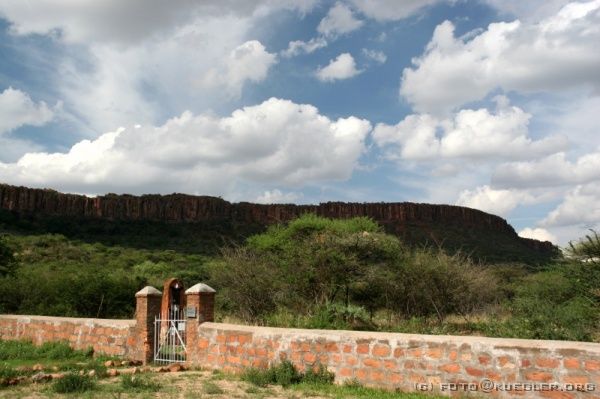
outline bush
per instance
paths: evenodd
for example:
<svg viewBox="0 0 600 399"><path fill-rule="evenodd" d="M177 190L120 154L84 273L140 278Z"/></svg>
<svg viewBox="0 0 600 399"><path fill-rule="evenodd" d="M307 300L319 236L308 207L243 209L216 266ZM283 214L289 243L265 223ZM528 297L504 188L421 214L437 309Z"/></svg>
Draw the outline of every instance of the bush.
<svg viewBox="0 0 600 399"><path fill-rule="evenodd" d="M574 340L583 341L591 340L598 323L598 305L582 295L577 282L573 280L570 272L573 266L580 267L577 265L566 265L552 270L538 273L527 277L522 283L517 286L514 300L508 305L514 317L508 321L508 333L514 336L539 339Z"/></svg>
<svg viewBox="0 0 600 399"><path fill-rule="evenodd" d="M395 286L390 294L392 299L390 306L406 316L424 316L435 315L441 323L446 316L453 313L464 315L481 310L487 306L498 301L499 293L497 279L491 272L481 265L474 264L470 259L459 253L450 256L441 250L419 249L414 251L405 262L404 266L396 276L391 276L389 281Z"/></svg>
<svg viewBox="0 0 600 399"><path fill-rule="evenodd" d="M17 266L16 262L13 255L13 250L11 249L6 241L5 237L0 235L0 277L13 274Z"/></svg>
<svg viewBox="0 0 600 399"><path fill-rule="evenodd" d="M299 373L293 364L286 360L279 364L272 366L267 369L259 369L253 368L249 369L242 375L242 379L255 385L260 387L264 387L270 384L279 385L286 387L291 385L305 382L308 383L332 383L336 376L320 364L316 370L309 369L306 373Z"/></svg>
<svg viewBox="0 0 600 399"><path fill-rule="evenodd" d="M73 373L68 373L62 378L55 381L52 385L52 390L57 393L80 393L95 389L96 385L95 381L91 378L87 376Z"/></svg>
<svg viewBox="0 0 600 399"><path fill-rule="evenodd" d="M316 370L311 368L309 368L307 372L303 375L302 382L312 384L332 384L335 378L335 374L327 370L327 368L322 365L319 365Z"/></svg>
<svg viewBox="0 0 600 399"><path fill-rule="evenodd" d="M211 284L227 298L224 308L249 322L264 322L268 315L281 308L302 314L316 305L317 313L330 304L342 303L349 310L351 301L356 295L361 283L368 283L367 277L389 269L393 274L406 250L396 237L382 233L380 227L368 218L356 218L345 220L332 220L308 214L290 222L287 226L272 226L264 233L250 237L244 246L223 251L223 259L210 265ZM369 303L375 303L380 307L379 292L371 290ZM327 311L323 316L328 318L332 313ZM353 317L347 314L341 317Z"/></svg>

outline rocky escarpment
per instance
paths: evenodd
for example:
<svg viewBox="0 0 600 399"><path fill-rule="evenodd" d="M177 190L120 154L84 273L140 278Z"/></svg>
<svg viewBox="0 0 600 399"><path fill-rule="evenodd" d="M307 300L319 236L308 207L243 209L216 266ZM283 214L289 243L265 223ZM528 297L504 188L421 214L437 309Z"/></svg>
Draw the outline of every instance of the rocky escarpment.
<svg viewBox="0 0 600 399"><path fill-rule="evenodd" d="M219 198L206 196L194 196L181 194L132 196L111 194L95 197L62 193L47 189L35 189L0 184L0 208L20 214L98 219L114 221L149 221L179 223L210 222L224 221L264 225L287 221L308 212L331 218L346 218L358 216L370 217L385 226L386 230L402 236L415 229L422 235L438 235L437 240L449 239L440 231L449 228L453 231L484 231L513 240L521 246L540 253L550 253L556 251L552 243L520 238L504 219L478 210L459 206L406 203L353 203L329 202L316 205L273 204L231 203Z"/></svg>

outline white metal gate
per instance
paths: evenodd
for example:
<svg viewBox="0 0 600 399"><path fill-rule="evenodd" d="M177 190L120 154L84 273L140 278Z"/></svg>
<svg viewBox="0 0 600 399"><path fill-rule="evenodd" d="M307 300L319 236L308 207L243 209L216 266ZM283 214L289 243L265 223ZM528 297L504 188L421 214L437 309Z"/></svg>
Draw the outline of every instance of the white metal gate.
<svg viewBox="0 0 600 399"><path fill-rule="evenodd" d="M175 309L168 312L169 317L163 320L160 316L156 316L154 323L154 362L159 363L183 363L186 359L186 324L184 310Z"/></svg>

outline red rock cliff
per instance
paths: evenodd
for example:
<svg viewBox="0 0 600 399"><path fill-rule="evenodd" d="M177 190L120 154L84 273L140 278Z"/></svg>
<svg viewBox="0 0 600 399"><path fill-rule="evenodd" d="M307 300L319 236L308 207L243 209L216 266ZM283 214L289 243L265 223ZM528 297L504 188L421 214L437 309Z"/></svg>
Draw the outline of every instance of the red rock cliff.
<svg viewBox="0 0 600 399"><path fill-rule="evenodd" d="M329 202L316 205L303 205L281 204L265 205L242 202L232 204L220 198L179 194L163 195L145 195L139 196L110 194L93 198L80 195L64 194L48 189L35 189L0 184L0 208L25 214L90 218L98 218L112 220L145 220L171 222L198 222L218 220L229 220L242 223L257 223L263 225L287 221L307 212L331 218L347 218L357 216L367 216L386 226L390 230L399 233L408 225L419 225L424 226L435 224L459 226L465 229L490 230L507 234L521 240L524 245L536 251L550 251L554 249L551 243L519 238L513 228L502 218L477 210L459 206L406 203L353 203Z"/></svg>

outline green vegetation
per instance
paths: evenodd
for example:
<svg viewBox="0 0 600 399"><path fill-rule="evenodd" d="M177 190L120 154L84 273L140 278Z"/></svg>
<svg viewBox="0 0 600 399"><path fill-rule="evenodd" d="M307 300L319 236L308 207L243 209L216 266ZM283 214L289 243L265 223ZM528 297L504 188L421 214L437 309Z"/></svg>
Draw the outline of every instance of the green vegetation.
<svg viewBox="0 0 600 399"><path fill-rule="evenodd" d="M83 360L91 358L93 354L92 347L85 351L75 350L71 348L67 342L46 342L39 346L35 346L31 341L6 341L0 340L0 361L9 360L57 360L61 359L78 360Z"/></svg>
<svg viewBox="0 0 600 399"><path fill-rule="evenodd" d="M440 396L432 395L431 393L427 394L413 393L395 392L372 388L365 387L356 383L351 382L344 385L338 385L318 383L301 383L290 387L290 389L299 393L300 397L308 397L321 395L337 399L351 398L354 399L430 399L443 398Z"/></svg>
<svg viewBox="0 0 600 399"><path fill-rule="evenodd" d="M213 284L224 296L220 303L224 311L237 315L250 323L283 324L312 328L354 328L373 329L375 312L383 310L402 317L425 316L435 315L441 323L451 313L466 314L479 310L497 299L497 278L484 266L475 264L461 254L449 255L439 250L422 249L412 250L403 245L396 237L383 233L378 225L366 218L333 221L308 215L292 221L287 227L274 226L262 234L251 237L243 247L225 250L221 259L210 264L209 270Z"/></svg>
<svg viewBox="0 0 600 399"><path fill-rule="evenodd" d="M58 379L52 383L52 390L57 393L82 393L96 388L96 381L92 378L88 376L72 373L68 373L62 378Z"/></svg>
<svg viewBox="0 0 600 399"><path fill-rule="evenodd" d="M4 237L0 235L0 277L9 275L13 273L16 267L16 263L12 252Z"/></svg>
<svg viewBox="0 0 600 399"><path fill-rule="evenodd" d="M408 245L406 240L385 233L383 228L368 218L332 220L307 214L285 225L275 226L242 240L252 229L229 225L187 225L183 227L166 226L163 231L158 222L114 223L93 220L88 223L12 220L5 215L0 221L0 293L0 313L12 313L111 318L132 318L134 313L134 293L145 285L160 287L167 277L180 277L188 287L202 280L218 290L216 319L265 325L328 329L354 329L443 334L476 334L511 337L594 341L599 339L600 273L600 239L595 232L572 245L565 256L544 264L524 263L486 263L468 253L456 250L448 252L442 248ZM32 234L52 227L69 234ZM502 258L503 244L496 251L498 260ZM143 241L142 229L148 230L148 241ZM484 245L491 249L496 241L491 240Z"/></svg>
<svg viewBox="0 0 600 399"><path fill-rule="evenodd" d="M155 392L160 390L161 386L160 384L153 380L149 376L133 375L121 375L121 388L125 391L142 392L146 391L151 392Z"/></svg>
<svg viewBox="0 0 600 399"><path fill-rule="evenodd" d="M265 387L268 385L279 385L286 387L291 385L303 383L308 384L332 384L334 379L335 375L322 366L320 366L315 370L309 369L305 374L298 371L290 361L282 361L280 364L271 366L267 369L259 369L253 368L249 369L242 375L242 379L258 387Z"/></svg>
<svg viewBox="0 0 600 399"><path fill-rule="evenodd" d="M223 389L213 382L209 381L205 381L203 385L203 392L207 394L208 395L222 394L224 393Z"/></svg>

